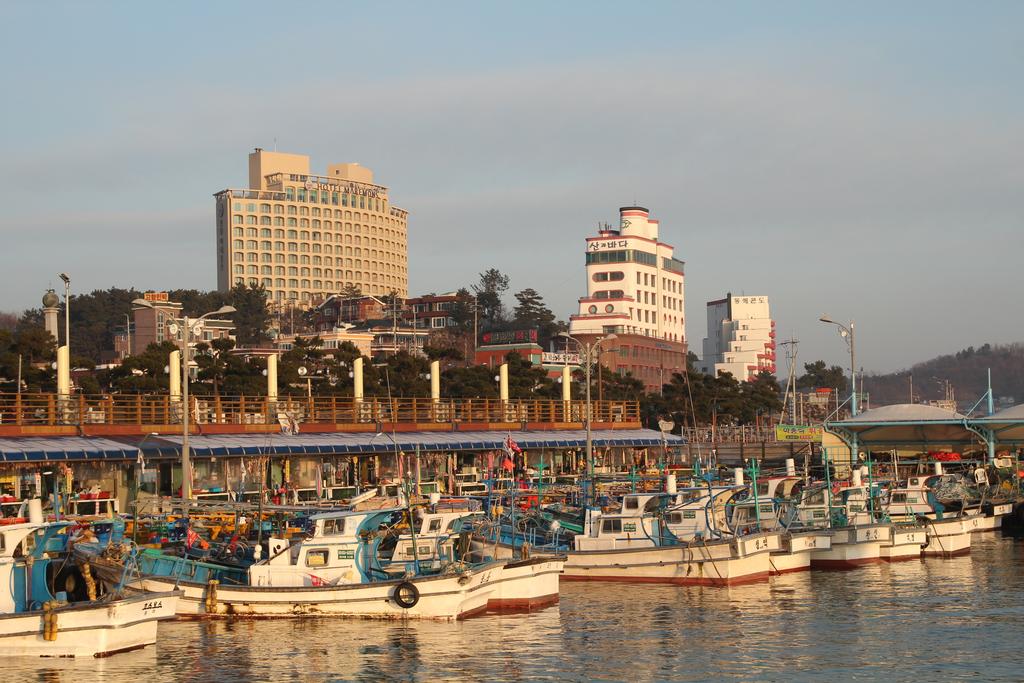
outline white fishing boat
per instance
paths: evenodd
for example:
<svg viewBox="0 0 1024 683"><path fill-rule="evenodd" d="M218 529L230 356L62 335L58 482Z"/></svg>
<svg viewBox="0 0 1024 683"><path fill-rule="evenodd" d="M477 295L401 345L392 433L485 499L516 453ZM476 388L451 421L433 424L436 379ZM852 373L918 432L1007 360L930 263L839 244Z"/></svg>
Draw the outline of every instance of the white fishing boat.
<svg viewBox="0 0 1024 683"><path fill-rule="evenodd" d="M137 595L68 602L68 596L62 592L53 595L49 588L48 574L52 572L51 553L66 547L68 523L42 523L37 521L0 527L0 620L0 656L79 657L102 657L155 644L158 621L174 618L180 592L173 590L147 595Z"/></svg>
<svg viewBox="0 0 1024 683"><path fill-rule="evenodd" d="M993 529L1006 513L1005 509L1000 505L999 515L986 515L979 506L962 508L952 513L946 512L944 506L937 500L934 489L941 479L952 475L933 474L928 476L911 476L902 485L890 491L888 513L894 521L916 521L924 526L928 540L921 551L923 555L949 557L970 552L971 541L970 536L971 532Z"/></svg>
<svg viewBox="0 0 1024 683"><path fill-rule="evenodd" d="M757 494L731 503L733 508L730 523L734 533L741 535L757 530L782 532L777 538L771 539L771 574L775 575L810 570L811 551L831 548L831 533L826 529L808 526L797 529L789 529L784 521L780 503L799 495L803 483L802 479L793 475L778 477L768 477L757 482Z"/></svg>
<svg viewBox="0 0 1024 683"><path fill-rule="evenodd" d="M573 550L567 554L563 578L572 580L645 582L702 585L730 585L768 579L771 570L770 555L771 547L778 547L779 534L775 532L759 532L739 537L715 528L717 513L714 508L717 497L737 487L720 487L707 496L690 489L660 494L629 494L624 497L620 513L605 513L598 509L588 509L583 532L575 537Z"/></svg>
<svg viewBox="0 0 1024 683"><path fill-rule="evenodd" d="M247 585L188 581L189 560L182 560L179 574L143 575L127 584L129 589L154 593L178 586L184 591L177 614L188 617L289 617L319 615L394 618L458 619L489 611L538 609L558 601L558 582L563 562L560 558L539 558L510 562L496 561L473 565L451 557L452 546L440 541L440 535L416 540L416 555L423 548L423 557L379 557L382 542L396 538L387 525L399 509L326 513L313 516L312 536L292 544L283 539L270 539L269 557L249 567ZM106 578L121 565L96 557L97 572ZM429 529L434 518L426 512L420 520ZM444 521L450 513L436 515Z"/></svg>
<svg viewBox="0 0 1024 683"><path fill-rule="evenodd" d="M793 530L800 529L828 527L831 533L829 547L818 547L811 551L810 567L824 569L848 569L882 560L881 546L892 541L892 528L890 524L876 521L867 489L863 486L858 472L854 469L854 476L850 485L832 490L822 484L802 491L796 504Z"/></svg>

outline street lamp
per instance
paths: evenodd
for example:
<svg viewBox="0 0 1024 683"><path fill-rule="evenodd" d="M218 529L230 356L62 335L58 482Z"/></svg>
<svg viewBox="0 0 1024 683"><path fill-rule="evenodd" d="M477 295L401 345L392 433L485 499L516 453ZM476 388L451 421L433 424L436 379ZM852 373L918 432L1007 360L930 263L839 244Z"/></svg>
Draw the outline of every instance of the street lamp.
<svg viewBox="0 0 1024 683"><path fill-rule="evenodd" d="M68 361L70 365L70 339L69 332L70 328L69 321L69 308L70 304L69 300L70 282L71 282L70 278L67 274L63 272L59 274L60 279L64 282L65 288L65 345L68 349Z"/></svg>
<svg viewBox="0 0 1024 683"><path fill-rule="evenodd" d="M182 497L186 502L191 500L192 496L191 466L190 461L189 442L189 352L190 336L194 334L198 335L201 330L201 322L208 317L218 315L226 315L236 312L235 306L225 305L215 311L209 312L194 319L184 316L180 319L181 327L180 347L181 351L182 392L183 409L182 414L182 452L181 456L182 470ZM131 304L153 309L157 309L153 303L144 299L134 299ZM168 328L173 335L176 331L173 325Z"/></svg>
<svg viewBox="0 0 1024 683"><path fill-rule="evenodd" d="M594 356L603 342L613 340L618 337L613 333L598 338L592 342L583 342L563 331L556 336L573 341L584 354L586 388L585 389L585 416L587 475L593 488L594 469L592 436L591 367Z"/></svg>
<svg viewBox="0 0 1024 683"><path fill-rule="evenodd" d="M855 417L858 413L856 387L856 374L855 351L854 328L854 322L851 320L848 327L831 319L825 314L818 319L822 322L829 324L836 325L839 330L839 334L846 342L850 353L851 385L851 414Z"/></svg>

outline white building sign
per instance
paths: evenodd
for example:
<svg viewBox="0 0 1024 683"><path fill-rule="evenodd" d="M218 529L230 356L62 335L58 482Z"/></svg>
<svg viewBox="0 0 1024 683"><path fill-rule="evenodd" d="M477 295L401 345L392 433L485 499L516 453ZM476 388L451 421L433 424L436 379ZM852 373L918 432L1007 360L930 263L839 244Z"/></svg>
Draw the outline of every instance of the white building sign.
<svg viewBox="0 0 1024 683"><path fill-rule="evenodd" d="M580 357L578 353L558 353L544 352L542 355L542 364L551 365L578 365L580 362Z"/></svg>

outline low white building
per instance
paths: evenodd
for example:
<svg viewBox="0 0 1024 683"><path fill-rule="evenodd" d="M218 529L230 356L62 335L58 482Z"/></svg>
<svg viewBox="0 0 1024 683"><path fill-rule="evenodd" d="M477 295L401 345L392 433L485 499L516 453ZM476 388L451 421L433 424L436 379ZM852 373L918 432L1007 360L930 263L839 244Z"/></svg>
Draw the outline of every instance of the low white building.
<svg viewBox="0 0 1024 683"><path fill-rule="evenodd" d="M707 303L707 336L703 341L701 370L708 374L716 375L727 371L740 381L752 379L762 371L776 372L775 322L771 318L768 296L730 295Z"/></svg>

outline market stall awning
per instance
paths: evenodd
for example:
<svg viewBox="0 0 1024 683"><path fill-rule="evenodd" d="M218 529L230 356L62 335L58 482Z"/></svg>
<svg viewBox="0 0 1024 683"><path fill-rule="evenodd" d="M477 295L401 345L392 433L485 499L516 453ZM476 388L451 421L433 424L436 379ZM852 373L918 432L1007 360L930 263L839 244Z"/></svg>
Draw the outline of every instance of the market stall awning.
<svg viewBox="0 0 1024 683"><path fill-rule="evenodd" d="M827 422L825 426L827 430L845 437L856 436L860 446L885 446L918 445L926 447L930 444L939 445L978 443L980 436L969 428L969 421L964 415L935 406L920 404L897 404L872 409L845 420Z"/></svg>
<svg viewBox="0 0 1024 683"><path fill-rule="evenodd" d="M17 438L0 438L0 462L30 462L105 460L135 460L139 452L137 447L123 441L104 438L76 437L19 437Z"/></svg>
<svg viewBox="0 0 1024 683"><path fill-rule="evenodd" d="M189 440L191 452L197 457L217 457L271 455L331 455L385 453L398 449L407 452L420 451L474 451L500 449L509 436L524 450L544 448L584 448L587 433L583 430L500 431L373 433L328 433L213 435L192 435ZM180 456L182 438L179 434L140 438L37 437L0 438L0 462L24 462L110 460L136 460L140 447L147 459ZM591 433L594 447L655 447L663 445L678 447L686 442L680 437L644 429L596 430Z"/></svg>
<svg viewBox="0 0 1024 683"><path fill-rule="evenodd" d="M509 436L523 450L543 448L583 448L586 443L586 432L581 430L499 432L493 431L377 433L329 433L250 435L207 435L190 437L190 447L195 456L296 455L363 454L393 452L396 447L402 451L475 451L500 449ZM659 431L642 430L596 430L591 433L594 447L620 446L631 447L662 446L663 438ZM668 435L664 442L669 446L679 446L685 443L681 437ZM180 447L181 437L160 437Z"/></svg>

